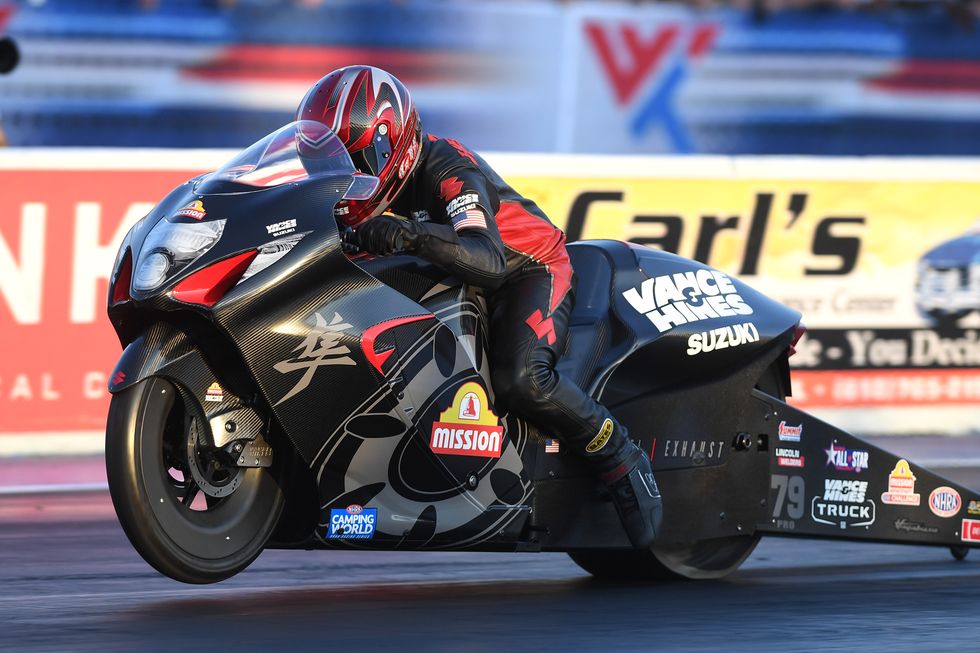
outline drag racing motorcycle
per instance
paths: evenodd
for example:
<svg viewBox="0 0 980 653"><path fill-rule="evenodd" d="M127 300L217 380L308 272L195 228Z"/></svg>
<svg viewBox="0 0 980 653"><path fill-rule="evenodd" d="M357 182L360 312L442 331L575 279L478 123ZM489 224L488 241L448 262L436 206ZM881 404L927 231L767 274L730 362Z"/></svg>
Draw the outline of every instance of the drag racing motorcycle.
<svg viewBox="0 0 980 653"><path fill-rule="evenodd" d="M190 584L220 581L244 569L266 548L395 550L564 551L586 570L602 577L719 578L735 570L765 533L946 545L959 557L980 541L980 496L797 410L783 401L791 390L788 360L801 333L800 315L711 267L660 251L615 241L583 241L568 246L579 281L569 340L558 369L607 405L651 458L664 498L664 523L651 550L632 550L609 497L582 461L547 433L495 408L487 361L486 302L481 292L414 256L368 257L346 253L332 210L338 201L371 197L378 181L357 172L339 139L321 123L293 122L254 144L216 172L197 177L176 188L127 234L109 280L108 314L124 349L111 377L105 456L111 495L120 523L137 551L161 573Z"/></svg>

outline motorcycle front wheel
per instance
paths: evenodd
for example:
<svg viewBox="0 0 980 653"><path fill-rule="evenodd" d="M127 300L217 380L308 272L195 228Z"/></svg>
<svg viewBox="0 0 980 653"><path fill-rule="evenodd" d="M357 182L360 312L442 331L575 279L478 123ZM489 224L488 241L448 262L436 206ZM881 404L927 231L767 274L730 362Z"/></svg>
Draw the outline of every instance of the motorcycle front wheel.
<svg viewBox="0 0 980 653"><path fill-rule="evenodd" d="M276 451L271 468L239 468L228 464L202 444L197 434L202 414L191 398L185 399L172 382L153 376L113 396L107 421L106 442L106 466L111 498L121 526L138 553L154 568L173 579L187 583L212 583L228 578L246 568L262 551L283 509L287 452Z"/></svg>

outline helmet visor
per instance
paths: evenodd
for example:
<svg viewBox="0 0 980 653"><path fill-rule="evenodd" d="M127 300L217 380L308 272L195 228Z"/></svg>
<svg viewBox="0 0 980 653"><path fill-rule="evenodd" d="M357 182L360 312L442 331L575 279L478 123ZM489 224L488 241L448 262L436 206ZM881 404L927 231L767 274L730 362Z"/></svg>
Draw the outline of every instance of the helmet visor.
<svg viewBox="0 0 980 653"><path fill-rule="evenodd" d="M207 177L196 190L199 194L204 195L228 192L227 182L257 188L269 188L291 183L323 177L353 175L356 169L343 143L327 126L315 121L295 121L270 134L236 156L218 170Z"/></svg>

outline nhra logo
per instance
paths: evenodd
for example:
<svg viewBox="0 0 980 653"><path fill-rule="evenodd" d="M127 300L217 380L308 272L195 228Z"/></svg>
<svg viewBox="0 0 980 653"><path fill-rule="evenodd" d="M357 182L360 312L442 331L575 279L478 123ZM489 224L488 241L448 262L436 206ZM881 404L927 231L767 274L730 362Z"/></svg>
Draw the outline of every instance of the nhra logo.
<svg viewBox="0 0 980 653"><path fill-rule="evenodd" d="M499 458L502 451L503 427L499 425L499 420L490 407L485 390L478 383L468 382L459 388L450 406L440 414L439 421L433 423L430 445L431 450L436 454L495 458Z"/></svg>
<svg viewBox="0 0 980 653"><path fill-rule="evenodd" d="M875 503L866 497L868 482L851 480L825 479L825 489L823 495L814 497L812 501L811 514L814 522L838 526L842 529L852 527L869 526L875 522Z"/></svg>
<svg viewBox="0 0 980 653"><path fill-rule="evenodd" d="M377 508L365 508L357 504L352 504L343 509L331 508L328 539L372 539L374 534L377 521Z"/></svg>
<svg viewBox="0 0 980 653"><path fill-rule="evenodd" d="M632 288L622 293L624 297L636 311L646 316L662 334L675 327L704 320L737 315L748 315L754 312L751 306L745 303L729 277L719 272L706 269L665 275L645 279L638 288Z"/></svg>
<svg viewBox="0 0 980 653"><path fill-rule="evenodd" d="M929 497L929 506L931 511L939 517L947 518L955 516L960 510L962 503L959 493L953 488L942 486L933 490Z"/></svg>
<svg viewBox="0 0 980 653"><path fill-rule="evenodd" d="M713 24L701 24L691 28L675 24L660 24L646 35L634 24L605 25L593 20L585 23L585 34L614 93L616 104L627 109L631 115L629 130L637 138L656 126L660 127L675 151L684 153L696 151L693 142L676 110L676 101L679 90L687 78L690 66L711 50L717 38L719 27Z"/></svg>

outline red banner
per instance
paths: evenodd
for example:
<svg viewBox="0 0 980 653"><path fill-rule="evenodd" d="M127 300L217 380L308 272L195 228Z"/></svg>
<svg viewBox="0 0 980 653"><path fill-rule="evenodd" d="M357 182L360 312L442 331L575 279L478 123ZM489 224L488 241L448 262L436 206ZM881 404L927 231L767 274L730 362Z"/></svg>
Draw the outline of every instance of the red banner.
<svg viewBox="0 0 980 653"><path fill-rule="evenodd" d="M948 369L879 369L807 371L797 370L792 372L793 393L792 404L803 409L822 408L847 408L885 406L967 405L980 403L980 369Z"/></svg>
<svg viewBox="0 0 980 653"><path fill-rule="evenodd" d="M117 248L128 227L148 212L171 188L201 171L189 169L161 171L103 170L0 170L0 381L0 432L93 430L104 428L108 399L106 379L120 353L120 345L106 317L105 306L108 278Z"/></svg>

